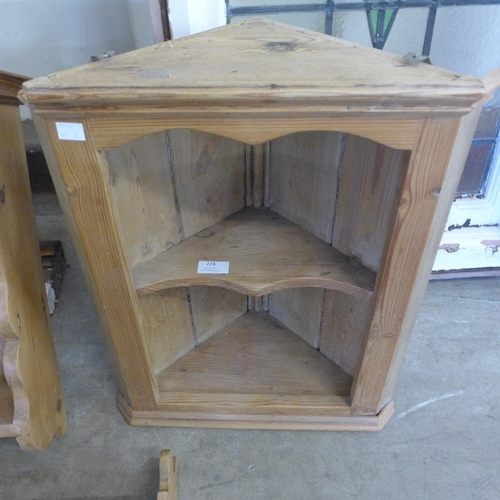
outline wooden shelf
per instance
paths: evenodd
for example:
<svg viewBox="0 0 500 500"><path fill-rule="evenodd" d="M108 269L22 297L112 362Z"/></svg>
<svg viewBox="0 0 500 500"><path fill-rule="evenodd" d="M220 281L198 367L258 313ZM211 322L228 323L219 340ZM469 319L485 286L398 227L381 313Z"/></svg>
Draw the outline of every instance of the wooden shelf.
<svg viewBox="0 0 500 500"><path fill-rule="evenodd" d="M267 313L248 312L157 375L158 383L162 401L168 401L167 393L175 392L213 394L222 393L285 396L335 396L344 398L348 396L351 382L351 378L337 366L293 333Z"/></svg>
<svg viewBox="0 0 500 500"><path fill-rule="evenodd" d="M172 287L198 285L218 286L253 296L259 296L287 288L306 287L319 287L336 290L363 297L370 296L374 286L376 275L364 267L353 267L346 256L328 244L269 209L248 209L239 212L223 221L200 232L133 269L134 280L138 294L142 295ZM230 265L228 275L196 274L199 260L229 261Z"/></svg>
<svg viewBox="0 0 500 500"><path fill-rule="evenodd" d="M185 418L222 420L233 419L255 420L283 419L324 419L333 413L349 415L350 409L348 401L352 378L335 364L305 342L266 312L248 312L214 335L208 340L156 375L160 394L158 407L160 411L178 412L182 409Z"/></svg>
<svg viewBox="0 0 500 500"><path fill-rule="evenodd" d="M307 344L267 313L248 312L157 375L160 396L156 411L133 410L123 398L119 398L118 407L128 422L133 425L150 425L200 427L318 430L353 430L376 431L383 427L394 411L392 402L377 415L353 415L349 403L349 396L352 380L342 369Z"/></svg>

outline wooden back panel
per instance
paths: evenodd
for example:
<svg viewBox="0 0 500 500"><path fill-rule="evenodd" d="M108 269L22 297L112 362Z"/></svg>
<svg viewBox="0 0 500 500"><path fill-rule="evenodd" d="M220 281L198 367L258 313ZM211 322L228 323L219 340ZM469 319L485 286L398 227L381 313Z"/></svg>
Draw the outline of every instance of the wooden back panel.
<svg viewBox="0 0 500 500"><path fill-rule="evenodd" d="M399 198L398 193L409 157L406 151L393 149L362 137L332 132L305 132L287 136L271 141L270 204L271 208L339 249L348 256L352 256L374 271L378 271L387 238L387 230L394 216L394 200ZM369 301L337 292L308 289L293 289L272 293L269 298L269 312L285 325L344 369L350 375L354 374L368 319Z"/></svg>
<svg viewBox="0 0 500 500"><path fill-rule="evenodd" d="M148 260L183 240L244 208L245 192L245 147L242 143L211 134L184 129L174 129L144 136L102 153L108 167L110 190L121 237L129 266L133 267ZM243 295L210 287L182 287L159 292L139 299L139 306L155 373L161 371L198 344L247 311L247 298Z"/></svg>

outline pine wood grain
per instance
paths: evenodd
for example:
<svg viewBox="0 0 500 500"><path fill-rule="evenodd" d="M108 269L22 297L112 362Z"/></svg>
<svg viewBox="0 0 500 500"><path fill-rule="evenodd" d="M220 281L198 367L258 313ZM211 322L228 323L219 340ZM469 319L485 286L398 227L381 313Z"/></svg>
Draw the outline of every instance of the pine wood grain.
<svg viewBox="0 0 500 500"><path fill-rule="evenodd" d="M289 135L272 141L271 146L271 176L270 205L273 210L310 232L327 243L331 243L337 192L337 182L342 150L342 134L338 133L314 131ZM319 348L324 291L310 288L298 288L273 293L270 297L269 310L280 321L315 348Z"/></svg>
<svg viewBox="0 0 500 500"><path fill-rule="evenodd" d="M397 56L263 20L253 20L25 83L22 98L48 124L40 127L60 198L123 378L119 407L127 420L133 424L300 429L380 429L393 412L392 393L407 342L474 125L471 116L459 121L484 99L497 77L482 81L423 64L409 65ZM131 268L117 220L119 211L110 198L106 166L99 153L145 135L166 131L180 243ZM241 296L209 289L215 287L249 294L254 311L244 314L154 376L157 369L175 360L184 347L151 356L148 349L159 350L167 334L161 333L162 314L168 316L172 304L154 306L158 331L142 322L147 313L138 306L155 292L196 285L208 288L189 289L190 318L182 301L182 323L201 324L207 336L245 308ZM71 117L85 124L86 144L58 141L52 121L72 121ZM268 306L265 293L284 290L268 307L342 366L338 366L264 312ZM266 206L277 192L288 199L287 213L298 225L268 209L242 209L255 203ZM198 260L229 260L229 275L197 275ZM338 132L356 135L347 139L340 186L336 185L338 169ZM273 163L264 142L277 138L276 158L284 158ZM324 313L320 340L316 335L320 306ZM283 136L303 131L304 143ZM375 274L359 264L360 259L379 272L374 290ZM309 309L300 320L289 309ZM342 252L329 245L334 220L333 242ZM301 297L303 287L312 287Z"/></svg>
<svg viewBox="0 0 500 500"><path fill-rule="evenodd" d="M131 409L127 402L120 396L117 407L130 425L176 427L197 427L243 429L254 429L334 431L381 431L394 412L394 404L390 403L377 415L368 416L347 414L349 407L345 402L342 406L339 401L330 397L329 405L326 397L322 398L323 402L315 406L308 401L309 407L305 408L302 403L300 414L298 408L282 407L285 411L278 412L273 408L260 414L251 412L247 415L228 412L228 407L222 407L220 413L194 412L180 412L173 408L151 412ZM296 399L296 404L305 402ZM266 406L262 406L262 410L266 410ZM267 402L262 400L263 405Z"/></svg>
<svg viewBox="0 0 500 500"><path fill-rule="evenodd" d="M379 270L381 257L385 247L389 229L393 222L396 201L400 196L401 187L409 157L409 152L391 149L363 138L348 134L346 138L335 223L332 244L346 255L357 256L365 266L375 271Z"/></svg>
<svg viewBox="0 0 500 500"><path fill-rule="evenodd" d="M242 143L215 135L191 130L178 130L168 131L168 144L175 187L181 238L185 239L242 209L245 202L245 151ZM194 343L202 342L246 311L246 296L227 291L204 287L191 287L188 291Z"/></svg>
<svg viewBox="0 0 500 500"><path fill-rule="evenodd" d="M205 394L206 403L210 401L210 394L221 394L278 396L346 396L349 392L351 379L335 365L275 320L267 313L250 313L242 316L158 375L158 383L162 401L169 401L169 393L191 394Z"/></svg>
<svg viewBox="0 0 500 500"><path fill-rule="evenodd" d="M227 325L231 323L243 314L247 312L247 296L239 293L222 288L214 287L197 286L189 288L190 294L190 301L193 325L195 338L197 343L202 343Z"/></svg>
<svg viewBox="0 0 500 500"><path fill-rule="evenodd" d="M134 266L151 258L180 241L172 179L167 149L167 142L164 132L139 138L103 154L108 166L109 188L114 205L125 252L130 266Z"/></svg>
<svg viewBox="0 0 500 500"><path fill-rule="evenodd" d="M359 356L368 324L369 316L370 301L365 298L356 297L332 290L326 290L325 295L321 328L320 352L335 363L350 375L354 376Z"/></svg>
<svg viewBox="0 0 500 500"><path fill-rule="evenodd" d="M191 350L195 345L195 339L186 288L182 287L164 290L145 296L139 297L139 307L141 314L144 333L152 363L155 374L164 369Z"/></svg>
<svg viewBox="0 0 500 500"><path fill-rule="evenodd" d="M3 376L10 386L11 396L6 395L7 387L2 385L2 400L6 405L4 416L11 413L8 402L13 401L13 413L7 420L7 427L0 434L12 436L16 428L18 441L23 449L45 450L55 435L66 431L66 418L58 372L49 316L37 236L20 119L18 106L0 104L0 334L5 342L2 356Z"/></svg>
<svg viewBox="0 0 500 500"><path fill-rule="evenodd" d="M330 244L333 226L333 216L336 200L338 171L341 157L341 146L342 134L325 132L309 132L289 135L271 142L271 178L270 205L271 209Z"/></svg>
<svg viewBox="0 0 500 500"><path fill-rule="evenodd" d="M248 144L245 144L244 154L245 154L244 160L245 164L245 208L252 207L252 181L251 162L252 158L251 157L252 146Z"/></svg>
<svg viewBox="0 0 500 500"><path fill-rule="evenodd" d="M292 289L278 291L269 295L269 313L315 349L319 348L323 308L324 295L325 291L319 288L296 288Z"/></svg>
<svg viewBox="0 0 500 500"><path fill-rule="evenodd" d="M193 109L217 106L231 113L247 108L285 109L289 111L309 109L345 112L382 112L465 113L485 94L484 84L478 79L424 64L409 64L401 57L313 32L262 19L251 19L214 30L148 47L24 83L25 97L39 112L55 110L99 112L108 108L141 111L148 108Z"/></svg>
<svg viewBox="0 0 500 500"><path fill-rule="evenodd" d="M387 401L392 396L408 344L409 340L427 285L431 271L442 236L450 208L454 200L463 169L480 115L481 109L479 105L473 112L462 118L451 149L446 152L448 159L448 168L440 191L433 190L433 194L438 198L435 213L429 228L428 237L421 258L411 298L408 304L407 312L401 327L401 333L395 348L382 394L381 401ZM431 126L430 134L434 133Z"/></svg>
<svg viewBox="0 0 500 500"><path fill-rule="evenodd" d="M120 236L114 209L110 195L106 164L93 143L92 132L87 122L83 121L86 141L59 141L54 120L42 121L37 116L34 120L41 141L54 184L94 302L101 326L105 331L115 357L122 393L134 407L155 409L157 390L152 362L144 333L138 302Z"/></svg>
<svg viewBox="0 0 500 500"><path fill-rule="evenodd" d="M257 296L286 288L310 286L337 289L356 295L370 296L375 276L363 267L353 268L343 254L270 210L251 210L247 209L192 237L145 263L135 267L133 271L136 289L140 295L174 286L200 285L219 286L250 295ZM196 274L199 260L230 261L229 275Z"/></svg>
<svg viewBox="0 0 500 500"><path fill-rule="evenodd" d="M269 209L270 205L270 194L271 172L271 140L264 143L264 178L263 201L263 206Z"/></svg>
<svg viewBox="0 0 500 500"><path fill-rule="evenodd" d="M353 412L370 414L377 413L391 398L397 375L429 276L447 216L467 154L477 119L477 110L461 120L449 118L426 119L423 123L408 166L395 221L378 276L373 306L351 394Z"/></svg>
<svg viewBox="0 0 500 500"><path fill-rule="evenodd" d="M265 153L266 149L264 144L260 144L251 147L251 183L253 207L257 209L262 207L264 204L264 193L266 189L265 184L265 174L264 176L266 158L265 157Z"/></svg>
<svg viewBox="0 0 500 500"><path fill-rule="evenodd" d="M170 130L168 134L179 214L182 236L182 240L214 224L244 208L244 144L232 140L205 133L187 130Z"/></svg>
<svg viewBox="0 0 500 500"><path fill-rule="evenodd" d="M19 426L13 426L14 408L14 404L12 392L3 375L0 379L0 437L15 437L19 436L20 432ZM7 429L4 429L7 425Z"/></svg>
<svg viewBox="0 0 500 500"><path fill-rule="evenodd" d="M196 113L161 112L151 109L147 117L139 115L118 115L112 118L105 115L91 116L89 119L96 134L96 146L100 151L113 148L131 140L148 134L174 128L189 129L215 134L249 144L256 145L290 134L308 131L330 131L356 134L396 149L411 149L419 120L415 116L408 114L404 118L390 113L384 114L384 126L380 127L380 116L369 117L361 113L350 113L344 116L333 112L323 112L305 111L301 113L272 113L261 111L249 110L233 117L226 112L207 111L202 114Z"/></svg>
<svg viewBox="0 0 500 500"><path fill-rule="evenodd" d="M157 500L177 500L177 459L173 455L170 450L162 450L160 454L159 467L159 491L157 496Z"/></svg>
<svg viewBox="0 0 500 500"><path fill-rule="evenodd" d="M198 392L183 392L169 391L162 394L159 401L159 412L167 412L177 413L176 419L185 411L192 415L213 415L216 419L228 420L234 416L239 420L245 420L245 416L257 419L263 419L271 417L283 418L290 417L319 418L333 414L344 415L351 414L347 396L337 394L337 390L333 390L331 394L310 395L306 394L271 394L224 392L219 389L216 393ZM228 415L223 416L225 409ZM252 314L267 314L262 312Z"/></svg>

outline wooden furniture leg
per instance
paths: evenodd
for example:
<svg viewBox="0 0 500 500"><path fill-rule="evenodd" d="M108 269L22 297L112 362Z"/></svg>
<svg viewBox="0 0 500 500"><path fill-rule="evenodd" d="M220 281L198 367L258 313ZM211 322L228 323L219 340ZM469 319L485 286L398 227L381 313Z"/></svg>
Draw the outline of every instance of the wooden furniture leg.
<svg viewBox="0 0 500 500"><path fill-rule="evenodd" d="M177 500L177 459L172 454L170 450L162 450L160 454L159 471L159 490L157 500Z"/></svg>

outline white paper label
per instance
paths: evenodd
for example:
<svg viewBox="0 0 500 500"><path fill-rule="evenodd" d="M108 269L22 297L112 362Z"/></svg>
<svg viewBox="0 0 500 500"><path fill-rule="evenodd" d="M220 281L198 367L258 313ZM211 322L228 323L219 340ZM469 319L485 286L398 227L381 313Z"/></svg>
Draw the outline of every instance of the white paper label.
<svg viewBox="0 0 500 500"><path fill-rule="evenodd" d="M86 139L84 131L83 124L79 123L56 122L56 127L59 140L81 141L85 141Z"/></svg>
<svg viewBox="0 0 500 500"><path fill-rule="evenodd" d="M197 273L202 274L228 274L229 270L229 262L205 261L199 261Z"/></svg>

